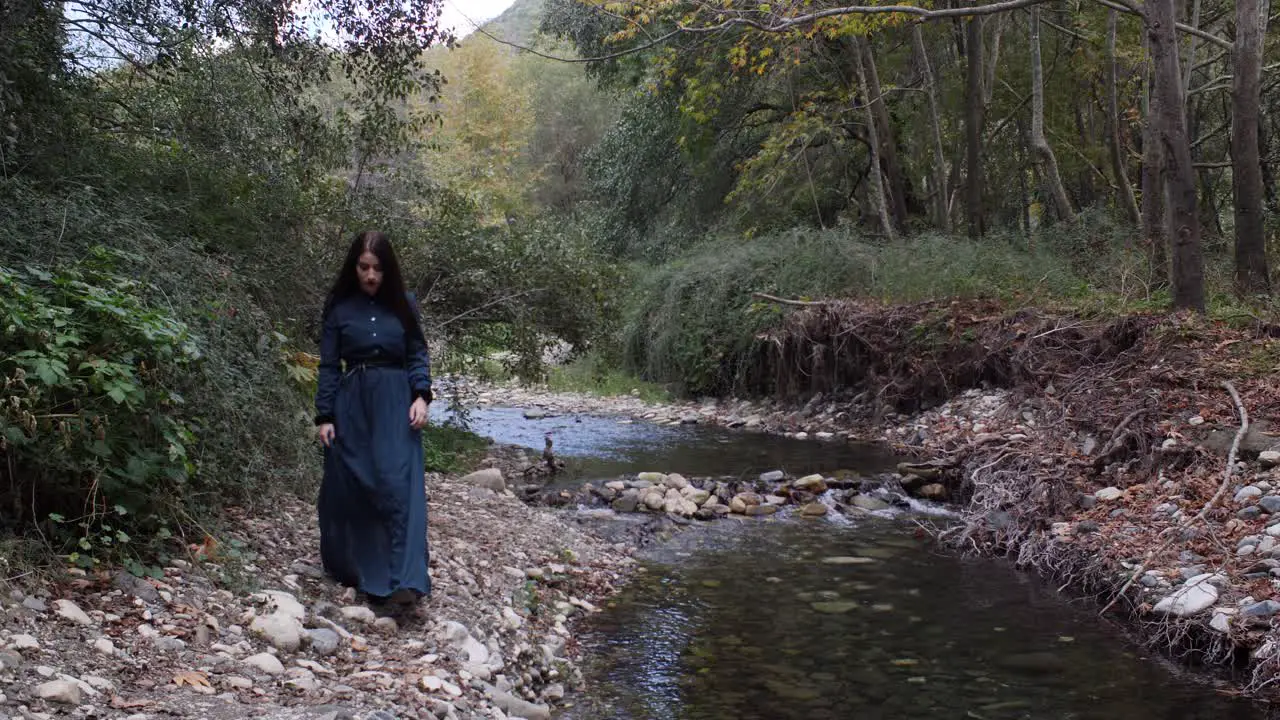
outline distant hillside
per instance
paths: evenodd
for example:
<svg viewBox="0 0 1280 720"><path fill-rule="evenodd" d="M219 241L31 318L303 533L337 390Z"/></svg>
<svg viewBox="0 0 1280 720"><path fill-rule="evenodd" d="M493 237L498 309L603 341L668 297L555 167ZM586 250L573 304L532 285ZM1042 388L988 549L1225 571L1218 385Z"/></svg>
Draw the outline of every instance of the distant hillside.
<svg viewBox="0 0 1280 720"><path fill-rule="evenodd" d="M484 25L484 29L491 34L505 41L527 46L533 41L541 21L545 0L516 0L516 2L499 16Z"/></svg>

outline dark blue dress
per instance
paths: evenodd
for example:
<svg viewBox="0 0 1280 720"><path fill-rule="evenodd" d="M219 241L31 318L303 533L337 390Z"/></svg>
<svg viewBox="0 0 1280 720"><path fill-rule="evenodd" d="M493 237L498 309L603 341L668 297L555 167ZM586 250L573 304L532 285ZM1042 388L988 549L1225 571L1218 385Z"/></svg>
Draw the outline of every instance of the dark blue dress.
<svg viewBox="0 0 1280 720"><path fill-rule="evenodd" d="M421 432L410 427L409 409L416 396L431 401L431 381L427 349L422 341L406 331L393 311L362 292L336 301L324 318L316 401L317 423L334 422L336 437L325 453L324 476L318 502L322 563L329 576L374 597L385 598L401 589L420 595L429 594L426 496ZM417 307L410 295L410 305L416 315Z"/></svg>

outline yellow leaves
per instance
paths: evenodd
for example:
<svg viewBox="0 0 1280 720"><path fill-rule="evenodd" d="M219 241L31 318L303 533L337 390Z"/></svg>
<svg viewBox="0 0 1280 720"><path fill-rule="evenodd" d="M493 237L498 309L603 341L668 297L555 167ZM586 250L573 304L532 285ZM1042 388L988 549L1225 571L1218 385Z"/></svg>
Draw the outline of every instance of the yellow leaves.
<svg viewBox="0 0 1280 720"><path fill-rule="evenodd" d="M173 682L176 686L181 687L185 685L197 688L205 688L212 689L212 686L207 675L198 671L183 671L174 675Z"/></svg>

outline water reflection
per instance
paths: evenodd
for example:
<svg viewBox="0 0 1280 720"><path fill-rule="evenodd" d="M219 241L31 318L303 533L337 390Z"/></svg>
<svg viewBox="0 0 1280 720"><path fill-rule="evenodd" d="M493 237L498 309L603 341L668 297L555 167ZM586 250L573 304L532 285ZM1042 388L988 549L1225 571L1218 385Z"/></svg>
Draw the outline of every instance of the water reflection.
<svg viewBox="0 0 1280 720"><path fill-rule="evenodd" d="M1259 706L1218 696L1210 689L1175 677L1163 665L1141 657L1089 612L1073 608L1037 582L999 562L962 560L933 552L903 526L876 520L843 529L822 523L783 520L740 525L723 522L696 539L687 534L649 559L649 574L628 588L616 606L593 621L585 640L600 661L591 666L591 702L568 717L630 720L916 718L1207 719L1259 720L1265 716Z"/></svg>
<svg viewBox="0 0 1280 720"><path fill-rule="evenodd" d="M936 552L908 524L870 518L842 525L830 520L775 519L702 525L652 549L647 572L632 582L610 610L594 617L581 640L590 648L589 689L565 720L920 720L924 718L995 720L1257 720L1267 717L1261 706L1223 696L1175 675L1165 665L1142 656L1086 608L1073 607L1033 577L1013 571L1006 562L967 560ZM675 471L690 475L751 475L775 468L798 474L849 469L868 473L891 467L894 459L880 447L790 440L699 426L661 427L583 415L526 420L517 409L485 408L475 412L476 429L500 442L540 449L548 431L578 478L605 478L643 470Z"/></svg>
<svg viewBox="0 0 1280 720"><path fill-rule="evenodd" d="M851 469L870 472L892 468L896 460L888 450L878 444L799 440L701 425L663 426L628 422L615 418L576 414L529 420L520 409L483 407L472 411L474 429L500 443L542 450L547 433L552 437L557 456L568 461L567 480L594 480L643 471L678 472L688 475L733 475L748 477L779 468L795 475Z"/></svg>

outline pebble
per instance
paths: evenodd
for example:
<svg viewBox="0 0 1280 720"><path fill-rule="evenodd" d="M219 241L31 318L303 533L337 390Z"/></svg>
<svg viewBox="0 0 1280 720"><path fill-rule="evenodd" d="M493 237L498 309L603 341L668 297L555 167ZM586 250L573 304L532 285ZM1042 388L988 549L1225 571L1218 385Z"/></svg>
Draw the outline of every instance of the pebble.
<svg viewBox="0 0 1280 720"><path fill-rule="evenodd" d="M1266 512L1272 514L1280 512L1280 496L1272 495L1262 497L1258 502L1258 505L1262 507Z"/></svg>
<svg viewBox="0 0 1280 720"><path fill-rule="evenodd" d="M35 696L52 702L73 705L81 704L82 690L77 683L67 680L55 680L41 684L35 688Z"/></svg>
<svg viewBox="0 0 1280 720"><path fill-rule="evenodd" d="M35 650L40 648L38 640L33 636L26 634L16 634L10 637L11 646L15 649L20 651L27 650Z"/></svg>
<svg viewBox="0 0 1280 720"><path fill-rule="evenodd" d="M94 649L101 654L110 656L114 654L115 650L114 643L108 638L102 637L94 641L93 646Z"/></svg>
<svg viewBox="0 0 1280 720"><path fill-rule="evenodd" d="M307 632L312 650L318 655L323 657L331 655L337 651L341 640L338 634L334 631L328 628L308 629Z"/></svg>
<svg viewBox="0 0 1280 720"><path fill-rule="evenodd" d="M284 668L279 659L268 653L261 653L249 657L243 660L244 664L257 669L269 675L274 676L283 674Z"/></svg>
<svg viewBox="0 0 1280 720"><path fill-rule="evenodd" d="M1254 603L1242 608L1239 613L1243 617L1270 617L1280 612L1280 602L1273 600L1266 600L1260 602Z"/></svg>
<svg viewBox="0 0 1280 720"><path fill-rule="evenodd" d="M1115 487L1108 487L1099 490L1094 493L1095 498L1100 501L1107 502L1113 501L1118 499L1125 495L1123 491Z"/></svg>
<svg viewBox="0 0 1280 720"><path fill-rule="evenodd" d="M1255 486L1251 485L1240 489L1234 496L1234 502L1237 504L1244 504L1255 500L1263 496L1263 491Z"/></svg>
<svg viewBox="0 0 1280 720"><path fill-rule="evenodd" d="M34 612L41 613L47 612L48 608L47 604L39 598L33 596L29 596L23 599L22 604L23 607Z"/></svg>
<svg viewBox="0 0 1280 720"><path fill-rule="evenodd" d="M56 611L59 616L76 624L88 626L93 624L93 620L80 608L72 601L63 599L59 599L54 603Z"/></svg>
<svg viewBox="0 0 1280 720"><path fill-rule="evenodd" d="M349 606L341 608L340 613L344 619L351 621L369 625L373 625L378 619L376 615L370 608L362 606Z"/></svg>
<svg viewBox="0 0 1280 720"><path fill-rule="evenodd" d="M785 472L778 470L762 473L759 477L760 481L768 483L781 482L785 477Z"/></svg>
<svg viewBox="0 0 1280 720"><path fill-rule="evenodd" d="M1267 450L1260 453L1258 457L1260 463L1265 467L1274 467L1280 464L1280 451Z"/></svg>

